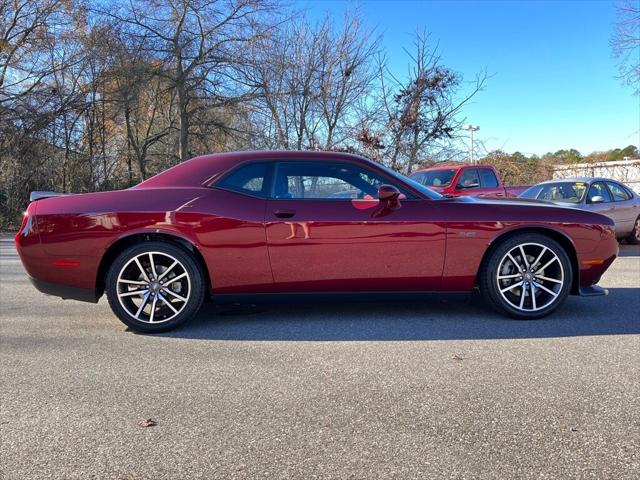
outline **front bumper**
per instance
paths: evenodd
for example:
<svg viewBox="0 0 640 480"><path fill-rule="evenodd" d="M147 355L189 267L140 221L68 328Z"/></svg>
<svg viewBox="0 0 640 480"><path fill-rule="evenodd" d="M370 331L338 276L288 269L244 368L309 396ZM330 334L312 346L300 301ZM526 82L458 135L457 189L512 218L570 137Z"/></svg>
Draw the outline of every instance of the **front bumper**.
<svg viewBox="0 0 640 480"><path fill-rule="evenodd" d="M603 288L597 285L588 286L580 287L579 291L579 295L588 297L595 296L605 296L609 294L608 289Z"/></svg>

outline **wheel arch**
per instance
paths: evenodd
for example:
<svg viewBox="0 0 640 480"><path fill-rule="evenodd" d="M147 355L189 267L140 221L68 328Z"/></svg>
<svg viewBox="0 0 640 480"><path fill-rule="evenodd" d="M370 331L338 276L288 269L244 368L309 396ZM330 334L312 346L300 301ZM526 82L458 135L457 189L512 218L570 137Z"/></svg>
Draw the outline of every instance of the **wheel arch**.
<svg viewBox="0 0 640 480"><path fill-rule="evenodd" d="M207 288L211 290L211 279L207 265L200 251L192 241L182 236L170 233L162 232L135 232L119 238L109 246L102 257L97 271L96 284L96 293L98 298L105 292L105 281L109 267L112 263L123 251L132 246L141 243L151 241L159 241L168 243L179 247L192 254L201 267Z"/></svg>
<svg viewBox="0 0 640 480"><path fill-rule="evenodd" d="M481 260L476 279L476 285L478 285L478 277L491 253L496 247L513 236L525 233L536 233L544 235L558 242L563 248L569 257L572 269L572 282L570 294L575 295L579 295L579 265L575 246L571 238L563 232L550 227L538 226L524 226L502 232L491 240Z"/></svg>

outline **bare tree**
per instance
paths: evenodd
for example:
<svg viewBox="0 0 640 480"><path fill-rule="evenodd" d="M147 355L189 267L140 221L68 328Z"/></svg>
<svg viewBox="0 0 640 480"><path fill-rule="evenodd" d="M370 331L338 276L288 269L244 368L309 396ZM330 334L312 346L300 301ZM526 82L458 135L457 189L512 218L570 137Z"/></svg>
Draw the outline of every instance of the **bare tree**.
<svg viewBox="0 0 640 480"><path fill-rule="evenodd" d="M121 3L118 7L99 12L117 20L128 35L137 39L144 39L144 50L150 58L159 59L157 74L165 78L175 90L179 120L179 130L178 159L182 161L190 158L189 139L190 130L198 109L204 103L214 107L220 107L243 101L249 93L239 83L234 73L238 64L242 63L243 51L256 35L257 14L268 9L269 5L264 0L143 0L136 2Z"/></svg>
<svg viewBox="0 0 640 480"><path fill-rule="evenodd" d="M260 86L260 96L256 102L258 121L265 122L266 142L270 147L304 149L327 149L344 148L353 138L359 110L363 107L372 88L375 75L372 63L373 57L379 47L380 39L374 37L362 27L361 21L357 15L346 14L343 27L338 30L328 16L316 24L311 24L302 16L273 31L258 43L253 51L251 66L254 83Z"/></svg>
<svg viewBox="0 0 640 480"><path fill-rule="evenodd" d="M380 102L382 107L377 124L373 121L373 126L365 125L358 138L365 148L371 148L372 143L385 147L386 156L392 168L410 172L413 166L430 154L434 146L441 146L438 142L452 140L464 119L460 117L462 107L483 89L487 77L485 73L478 74L466 92L460 93L463 85L461 76L450 69L442 65L436 47L432 46L427 33L418 33L415 38L413 52L406 51L410 60L408 76L402 80L388 70L384 58L379 58Z"/></svg>
<svg viewBox="0 0 640 480"><path fill-rule="evenodd" d="M627 84L632 87L636 95L640 95L640 3L636 0L619 1L616 5L617 19L613 36L610 43L612 47L614 56L619 59L620 78Z"/></svg>

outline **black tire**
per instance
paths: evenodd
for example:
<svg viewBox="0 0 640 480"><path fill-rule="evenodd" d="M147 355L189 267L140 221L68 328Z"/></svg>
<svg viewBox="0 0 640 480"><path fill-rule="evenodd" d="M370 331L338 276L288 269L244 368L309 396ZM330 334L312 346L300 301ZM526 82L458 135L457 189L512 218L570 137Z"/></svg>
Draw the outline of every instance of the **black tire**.
<svg viewBox="0 0 640 480"><path fill-rule="evenodd" d="M161 241L150 241L131 246L120 254L112 264L107 274L105 288L110 306L115 315L126 325L136 331L146 333L157 333L174 329L196 315L202 305L206 289L203 271L198 261L185 248ZM147 302L139 312L139 319L135 318L133 311L141 306L143 302ZM148 294L126 295L139 288L141 293L144 289ZM144 262L147 257L154 259L153 270L150 261ZM145 271L141 271L137 264L136 259ZM152 270L157 273L154 282ZM129 286L128 282L139 284ZM176 265L170 270L170 265Z"/></svg>
<svg viewBox="0 0 640 480"><path fill-rule="evenodd" d="M627 242L630 244L636 245L640 244L640 215L636 220L634 224L634 227L632 231L627 238Z"/></svg>
<svg viewBox="0 0 640 480"><path fill-rule="evenodd" d="M525 233L515 235L493 246L481 267L478 284L481 294L486 303L499 313L517 319L533 320L545 317L561 306L570 292L573 279L573 269L567 253L559 243L546 235L534 233ZM535 262L543 247L547 249L542 258L536 265L539 269L550 260L552 264L545 269L522 273L507 256L515 249L519 252L519 245L524 245L527 262L522 262L523 255L512 253L512 258L521 264ZM498 279L498 268L502 268L500 275L510 276L521 275L512 279ZM536 275L548 276L556 282L540 279ZM523 286L511 287L518 282L523 282ZM558 259L553 261L553 255ZM519 304L518 299L524 302ZM550 289L553 293L547 293Z"/></svg>

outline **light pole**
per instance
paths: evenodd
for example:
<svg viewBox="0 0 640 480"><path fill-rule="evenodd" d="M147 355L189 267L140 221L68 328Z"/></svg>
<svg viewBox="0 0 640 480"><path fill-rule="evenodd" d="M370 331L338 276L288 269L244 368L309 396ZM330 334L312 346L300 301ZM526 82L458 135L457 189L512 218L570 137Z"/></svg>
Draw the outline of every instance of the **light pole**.
<svg viewBox="0 0 640 480"><path fill-rule="evenodd" d="M469 124L462 127L462 129L470 131L470 137L471 141L470 146L470 163L474 165L474 132L478 131L480 128L479 126L475 125L476 126Z"/></svg>

